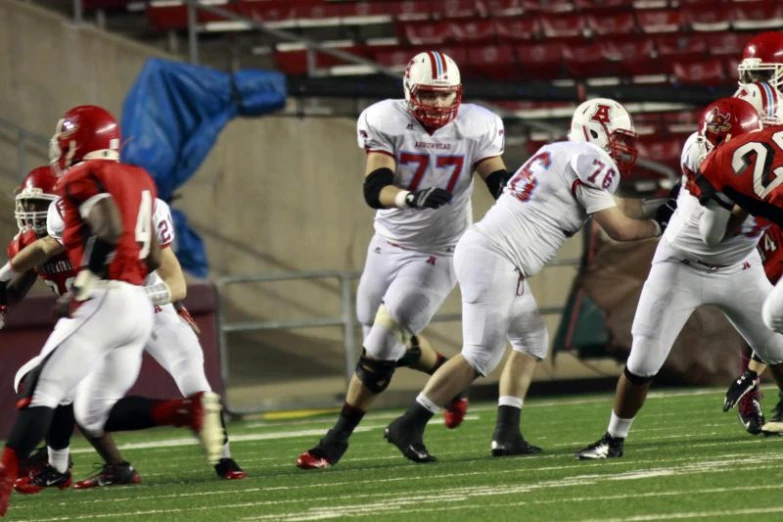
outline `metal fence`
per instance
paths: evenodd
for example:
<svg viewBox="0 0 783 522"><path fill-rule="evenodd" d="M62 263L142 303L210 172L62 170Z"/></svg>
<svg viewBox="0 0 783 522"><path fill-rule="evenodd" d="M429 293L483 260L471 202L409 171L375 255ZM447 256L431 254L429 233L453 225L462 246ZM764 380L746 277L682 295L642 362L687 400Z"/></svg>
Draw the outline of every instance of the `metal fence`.
<svg viewBox="0 0 783 522"><path fill-rule="evenodd" d="M355 315L353 282L359 279L361 274L357 272L323 271L311 272L287 272L278 274L245 276L234 276L221 278L216 281L218 292L218 309L217 313L221 375L227 388L231 386L230 371L230 363L231 359L228 335L232 333L277 330L291 330L303 328L333 326L342 327L342 337L345 361L345 378L348 383L355 369L359 351L356 342L356 329L360 327ZM289 320L276 320L231 322L226 318L227 300L227 288L233 285L244 285L256 283L271 283L304 280L332 280L338 282L340 297L340 315ZM436 314L431 323L461 321L461 314L457 313L445 314ZM562 266L578 266L580 262L579 257L552 261L547 267ZM564 311L564 305L539 308L540 312L545 315L559 315ZM297 404L288 402L283 405L286 409L311 406L314 404ZM227 404L228 410L240 414L239 410ZM254 413L262 409L251 410L243 409L241 413Z"/></svg>

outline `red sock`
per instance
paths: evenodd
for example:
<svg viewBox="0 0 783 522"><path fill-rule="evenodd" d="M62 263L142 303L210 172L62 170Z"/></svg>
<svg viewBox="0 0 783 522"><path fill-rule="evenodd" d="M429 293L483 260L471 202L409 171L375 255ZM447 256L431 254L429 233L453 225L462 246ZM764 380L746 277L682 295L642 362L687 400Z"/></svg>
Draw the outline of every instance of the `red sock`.
<svg viewBox="0 0 783 522"><path fill-rule="evenodd" d="M18 474L19 460L16 451L12 448L5 446L3 452L1 461L2 465L5 469L7 474L14 480L16 479Z"/></svg>
<svg viewBox="0 0 783 522"><path fill-rule="evenodd" d="M177 426L175 427L189 425L190 421L190 405L191 399L175 399L171 400L164 400L154 401L152 409L152 416L157 425Z"/></svg>

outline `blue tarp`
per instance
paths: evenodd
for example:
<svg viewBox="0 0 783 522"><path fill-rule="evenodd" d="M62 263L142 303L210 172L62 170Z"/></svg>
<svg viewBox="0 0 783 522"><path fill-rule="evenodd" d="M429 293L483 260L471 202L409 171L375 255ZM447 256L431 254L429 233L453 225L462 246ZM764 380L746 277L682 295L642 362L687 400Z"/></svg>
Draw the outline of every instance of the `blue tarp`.
<svg viewBox="0 0 783 522"><path fill-rule="evenodd" d="M122 124L123 139L122 160L145 168L155 179L161 199L170 201L176 189L190 179L207 156L225 125L236 116L261 116L282 108L286 98L285 76L277 72L248 70L231 74L205 67L151 58L145 65L124 102ZM204 277L209 273L203 241L188 225L184 213L172 208L177 238L175 251L184 269L198 277Z"/></svg>

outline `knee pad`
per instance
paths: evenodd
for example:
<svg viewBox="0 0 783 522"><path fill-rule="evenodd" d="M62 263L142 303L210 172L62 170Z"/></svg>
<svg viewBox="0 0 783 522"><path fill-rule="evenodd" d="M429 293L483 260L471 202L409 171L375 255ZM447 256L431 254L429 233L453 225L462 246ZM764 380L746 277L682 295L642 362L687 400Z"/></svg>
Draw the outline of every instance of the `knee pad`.
<svg viewBox="0 0 783 522"><path fill-rule="evenodd" d="M636 375L632 373L626 365L623 371L625 376L633 385L638 386L644 385L648 383L652 380L652 377L648 377Z"/></svg>
<svg viewBox="0 0 783 522"><path fill-rule="evenodd" d="M632 348L626 362L626 369L632 375L637 377L650 379L658 373L668 357L672 346L664 346L658 338L638 334L634 332Z"/></svg>
<svg viewBox="0 0 783 522"><path fill-rule="evenodd" d="M376 360L390 360L397 361L403 357L406 349L407 342L412 334L400 326L396 319L389 312L385 306L381 305L378 310L372 329L364 341L364 346L368 354Z"/></svg>
<svg viewBox="0 0 783 522"><path fill-rule="evenodd" d="M420 360L422 353L420 344L416 335L412 335L408 344L408 347L405 353L401 359L397 360L396 365L398 367L409 367L415 364Z"/></svg>
<svg viewBox="0 0 783 522"><path fill-rule="evenodd" d="M367 358L365 352L363 351L355 370L357 376L364 385L373 393L378 394L382 392L388 387L397 366L396 361L380 360Z"/></svg>
<svg viewBox="0 0 783 522"><path fill-rule="evenodd" d="M762 322L771 330L779 333L783 332L783 314L776 302L779 299L770 299L776 296L773 289L773 293L764 301L762 308Z"/></svg>

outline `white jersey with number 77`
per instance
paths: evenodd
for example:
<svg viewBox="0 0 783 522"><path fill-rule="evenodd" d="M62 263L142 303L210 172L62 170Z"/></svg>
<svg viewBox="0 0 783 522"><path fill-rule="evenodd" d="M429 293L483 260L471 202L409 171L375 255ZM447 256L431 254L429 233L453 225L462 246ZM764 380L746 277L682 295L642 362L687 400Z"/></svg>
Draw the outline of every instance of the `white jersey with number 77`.
<svg viewBox="0 0 783 522"><path fill-rule="evenodd" d="M396 160L394 185L413 192L430 187L439 187L451 193L453 200L439 209L384 209L376 211L375 231L388 240L404 248L435 254L451 254L458 240L472 221L472 208L470 202L473 186L473 173L477 164L486 159L502 155L504 148L504 130L502 120L492 112L474 104L461 104L457 117L453 121L430 133L409 113L405 101L388 99L377 103L365 109L358 119L357 128L359 146L367 151L387 154Z"/></svg>

